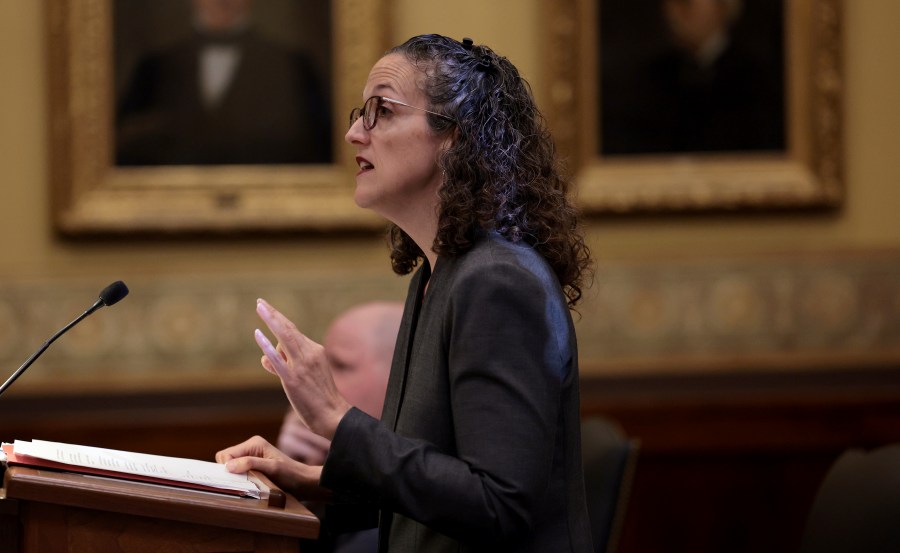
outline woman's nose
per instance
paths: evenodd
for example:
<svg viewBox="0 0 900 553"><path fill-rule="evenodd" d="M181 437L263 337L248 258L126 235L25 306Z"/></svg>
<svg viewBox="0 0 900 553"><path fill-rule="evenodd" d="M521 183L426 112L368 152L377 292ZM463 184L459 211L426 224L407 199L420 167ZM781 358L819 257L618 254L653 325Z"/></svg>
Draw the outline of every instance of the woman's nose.
<svg viewBox="0 0 900 553"><path fill-rule="evenodd" d="M351 144L363 142L367 139L368 133L364 128L362 122L362 118L360 117L351 125L344 137L347 143Z"/></svg>

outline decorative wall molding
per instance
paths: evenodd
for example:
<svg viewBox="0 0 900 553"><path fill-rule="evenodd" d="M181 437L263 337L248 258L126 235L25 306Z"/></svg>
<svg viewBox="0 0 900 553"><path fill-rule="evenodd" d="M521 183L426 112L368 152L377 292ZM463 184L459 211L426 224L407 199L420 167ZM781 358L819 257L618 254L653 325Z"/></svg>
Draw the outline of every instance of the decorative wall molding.
<svg viewBox="0 0 900 553"><path fill-rule="evenodd" d="M751 257L711 260L674 260L633 263L601 261L592 288L588 290L576 321L583 374L668 374L777 369L853 367L900 362L900 252ZM270 381L270 376L259 368L259 353L251 335L259 323L254 313L255 299L262 295L285 312L312 338L320 341L330 321L345 308L370 299L403 299L408 281L386 271L371 274L328 276L254 274L217 276L125 277L132 291L126 300L89 318L58 342L16 383L15 389L42 391L45 386L83 388L208 385L228 387ZM9 374L56 330L82 312L106 283L95 278L5 281L0 292L0 362Z"/></svg>
<svg viewBox="0 0 900 553"><path fill-rule="evenodd" d="M148 277L122 276L131 290L129 296L114 306L95 313L56 342L16 383L15 390L42 392L46 386L76 390L113 387L124 388L173 385L227 387L272 380L259 366L260 353L251 336L261 323L255 314L256 298L263 297L287 314L310 337L320 341L330 321L339 313L353 305L372 300L403 299L408 281L386 272L372 279L365 275L338 277L264 274ZM86 309L107 283L94 279L5 281L0 292L0 362L10 373L54 332Z"/></svg>
<svg viewBox="0 0 900 553"><path fill-rule="evenodd" d="M677 261L600 266L588 306L578 326L582 364L587 372L692 372L875 365L900 361L900 254L896 252L738 258L730 260Z"/></svg>

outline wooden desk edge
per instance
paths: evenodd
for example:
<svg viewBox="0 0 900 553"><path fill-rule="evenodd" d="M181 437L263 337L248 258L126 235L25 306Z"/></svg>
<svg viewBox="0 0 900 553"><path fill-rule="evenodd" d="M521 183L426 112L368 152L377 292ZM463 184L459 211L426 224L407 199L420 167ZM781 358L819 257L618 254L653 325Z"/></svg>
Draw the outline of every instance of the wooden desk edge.
<svg viewBox="0 0 900 553"><path fill-rule="evenodd" d="M152 484L147 484L109 478L15 466L9 467L4 478L4 489L7 498L25 501L33 501L142 516L280 535L305 539L316 539L319 531L319 520L298 500L286 494L285 508L269 507L264 501Z"/></svg>

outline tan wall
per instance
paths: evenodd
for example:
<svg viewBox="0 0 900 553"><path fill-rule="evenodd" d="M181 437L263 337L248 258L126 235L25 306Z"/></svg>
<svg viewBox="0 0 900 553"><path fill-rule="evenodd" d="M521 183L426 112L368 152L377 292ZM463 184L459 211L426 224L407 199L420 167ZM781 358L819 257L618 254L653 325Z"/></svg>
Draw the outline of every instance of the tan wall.
<svg viewBox="0 0 900 553"><path fill-rule="evenodd" d="M404 284L391 276L381 236L326 237L316 236L268 239L65 241L53 235L49 209L44 17L42 1L0 0L0 70L3 82L0 95L0 284L75 279L89 288L117 278L134 279L147 288L176 279L244 275L251 279L247 293L253 296L252 278L262 273L274 279L332 283L335 279L343 283L329 290L338 297L361 282L377 281L373 295L400 297ZM588 226L590 243L604 267L646 263L656 272L668 266L660 261L719 263L771 254L887 251L893 271L900 246L900 187L897 182L900 171L900 101L900 40L893 25L900 19L900 3L893 0L865 0L844 2L846 203L840 211L828 214L724 215L701 217L653 217L591 221ZM490 45L513 60L539 92L542 86L539 0L462 0L455 2L396 0L393 4L391 36L397 41L422 32L437 32L460 38L467 35ZM34 345L24 344L8 351L11 360ZM585 330L581 342L591 342L592 336ZM322 321L316 321L316 332L321 332ZM332 311L322 309L323 319ZM588 315L597 310L587 305Z"/></svg>

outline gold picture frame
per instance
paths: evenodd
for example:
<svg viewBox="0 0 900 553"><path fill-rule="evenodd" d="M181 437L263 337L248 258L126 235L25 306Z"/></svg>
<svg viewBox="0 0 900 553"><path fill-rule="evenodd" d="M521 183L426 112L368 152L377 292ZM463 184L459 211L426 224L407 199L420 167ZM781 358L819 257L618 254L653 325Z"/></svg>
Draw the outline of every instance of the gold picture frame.
<svg viewBox="0 0 900 553"><path fill-rule="evenodd" d="M50 174L55 228L62 234L77 236L131 233L194 233L256 231L261 232L379 228L384 222L371 212L358 208L353 201L355 165L351 148L342 141L347 119L339 114L360 103L360 92L371 66L387 48L387 0L331 0L332 42L332 116L334 164L290 164L117 166L114 161L113 0L45 0L48 48Z"/></svg>
<svg viewBox="0 0 900 553"><path fill-rule="evenodd" d="M547 115L560 151L576 179L579 205L587 212L606 213L689 212L727 210L823 208L839 206L844 196L843 177L842 110L843 80L841 61L841 0L784 0L784 150L763 155L758 153L699 154L619 156L599 154L600 119L598 49L600 44L598 14L604 0L543 0L547 33L544 51Z"/></svg>

